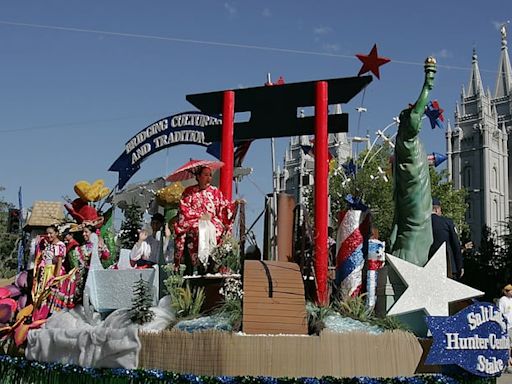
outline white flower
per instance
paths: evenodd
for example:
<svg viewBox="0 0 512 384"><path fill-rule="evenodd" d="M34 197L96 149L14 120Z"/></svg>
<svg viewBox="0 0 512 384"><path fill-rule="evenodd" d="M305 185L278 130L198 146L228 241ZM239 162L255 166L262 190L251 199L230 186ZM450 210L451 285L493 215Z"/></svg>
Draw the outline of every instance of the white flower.
<svg viewBox="0 0 512 384"><path fill-rule="evenodd" d="M231 300L239 300L243 298L243 290L241 289L242 285L241 279L238 277L231 277L224 280L224 287L219 290L219 293L223 294L226 301Z"/></svg>

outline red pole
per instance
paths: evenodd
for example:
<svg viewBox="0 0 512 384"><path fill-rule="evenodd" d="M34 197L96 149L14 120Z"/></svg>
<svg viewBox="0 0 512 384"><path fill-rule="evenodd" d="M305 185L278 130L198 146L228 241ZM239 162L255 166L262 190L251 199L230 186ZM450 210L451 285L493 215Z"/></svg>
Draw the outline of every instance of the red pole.
<svg viewBox="0 0 512 384"><path fill-rule="evenodd" d="M224 165L221 169L220 178L220 189L226 199L231 200L232 198L232 187L234 158L234 141L233 137L234 133L234 109L235 95L234 91L224 91L223 96L222 130L221 153L221 159L224 163Z"/></svg>
<svg viewBox="0 0 512 384"><path fill-rule="evenodd" d="M315 185L314 191L315 243L315 271L317 287L317 300L319 305L328 305L327 275L328 267L328 239L327 235L328 219L328 131L327 127L328 93L328 84L324 81L318 81L315 87Z"/></svg>

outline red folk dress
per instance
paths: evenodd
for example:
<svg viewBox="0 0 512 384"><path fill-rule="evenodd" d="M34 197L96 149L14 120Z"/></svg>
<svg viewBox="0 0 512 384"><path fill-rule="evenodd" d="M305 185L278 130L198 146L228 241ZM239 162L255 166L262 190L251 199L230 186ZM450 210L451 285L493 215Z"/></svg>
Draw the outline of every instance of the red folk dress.
<svg viewBox="0 0 512 384"><path fill-rule="evenodd" d="M174 258L175 266L179 266L182 260L185 246L187 246L193 266L197 265L198 259L198 243L199 235L198 231L199 221L203 214L209 214L211 217L211 221L215 227L217 242L221 239L222 235L230 231L231 229L234 216L234 203L225 199L221 191L215 187L210 185L201 191L198 185L194 185L186 188L183 192L179 207L178 220L174 225L175 231L175 256Z"/></svg>

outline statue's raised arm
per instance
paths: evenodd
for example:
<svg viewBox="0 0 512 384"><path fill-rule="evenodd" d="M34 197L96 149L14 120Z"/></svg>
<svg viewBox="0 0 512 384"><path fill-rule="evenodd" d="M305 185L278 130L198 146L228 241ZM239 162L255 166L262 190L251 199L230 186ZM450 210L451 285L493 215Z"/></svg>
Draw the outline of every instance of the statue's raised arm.
<svg viewBox="0 0 512 384"><path fill-rule="evenodd" d="M428 163L426 154L419 140L419 133L421 129L422 118L428 101L429 92L433 87L434 76L436 71L436 60L432 57L428 57L425 63L425 80L420 94L415 104L401 113L395 148L394 179L394 197L395 211L393 231L391 237L391 252L396 256L420 266L425 265L428 260L428 254L432 239L431 216L431 189Z"/></svg>

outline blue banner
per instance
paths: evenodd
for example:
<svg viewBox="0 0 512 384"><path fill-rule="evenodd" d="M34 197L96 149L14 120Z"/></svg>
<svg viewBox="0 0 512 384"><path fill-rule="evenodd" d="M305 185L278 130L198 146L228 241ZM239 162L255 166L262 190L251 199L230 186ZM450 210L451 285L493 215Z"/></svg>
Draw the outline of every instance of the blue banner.
<svg viewBox="0 0 512 384"><path fill-rule="evenodd" d="M218 117L192 111L182 113L164 118L148 126L139 132L126 142L124 152L115 161L110 167L109 171L119 172L118 187L121 190L128 181L140 168L140 164L151 155L165 148L181 144L194 144L208 147L211 143L206 141L206 136L205 131L222 125L222 119Z"/></svg>
<svg viewBox="0 0 512 384"><path fill-rule="evenodd" d="M482 302L471 305L453 316L446 317L442 316L428 316L426 320L428 327L432 334L433 340L432 346L425 362L427 364L452 364L457 365L475 375L487 377L499 376L507 367L510 354L510 343L507 328L507 321L496 305L489 303Z"/></svg>

